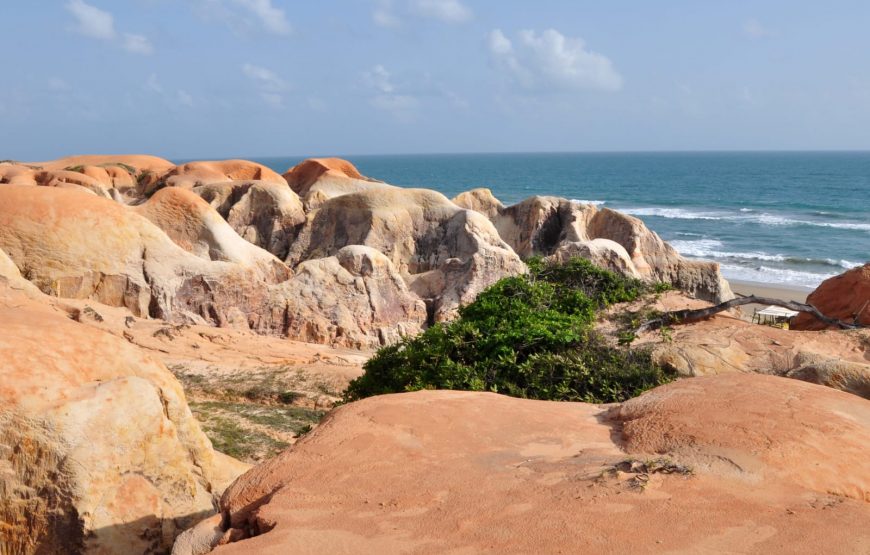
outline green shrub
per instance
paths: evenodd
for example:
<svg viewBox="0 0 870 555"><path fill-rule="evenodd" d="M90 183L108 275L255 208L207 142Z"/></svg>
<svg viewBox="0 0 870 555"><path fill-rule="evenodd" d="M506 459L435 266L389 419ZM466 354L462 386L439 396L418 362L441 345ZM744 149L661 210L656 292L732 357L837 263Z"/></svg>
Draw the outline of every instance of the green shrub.
<svg viewBox="0 0 870 555"><path fill-rule="evenodd" d="M592 330L597 311L613 303L633 300L645 293L656 291L656 287L596 267L584 259L573 259L562 265L547 264L539 259L531 259L529 275L502 279L479 295L474 302L460 309L458 319L449 323L436 324L418 336L381 349L365 366L365 373L350 384L344 396L349 401L379 394L426 389L446 389L499 392L525 398L603 402L622 401L652 387L671 380L672 376L653 363L648 352L611 347Z"/></svg>

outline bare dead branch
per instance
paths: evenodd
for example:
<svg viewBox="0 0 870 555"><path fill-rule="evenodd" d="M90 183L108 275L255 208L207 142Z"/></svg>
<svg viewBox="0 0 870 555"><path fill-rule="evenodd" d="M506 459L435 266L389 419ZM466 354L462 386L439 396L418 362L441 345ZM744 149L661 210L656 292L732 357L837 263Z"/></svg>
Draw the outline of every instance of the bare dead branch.
<svg viewBox="0 0 870 555"><path fill-rule="evenodd" d="M688 323L708 318L720 312L736 307L748 304L757 304L777 306L800 312L805 312L811 314L820 321L830 325L837 326L842 329L855 329L865 327L857 323L851 323L829 317L822 313L815 307L809 304L752 295L736 298L710 307L699 309L686 309L664 313L659 318L647 321L640 325L635 333L638 334L644 331L657 329L674 324Z"/></svg>

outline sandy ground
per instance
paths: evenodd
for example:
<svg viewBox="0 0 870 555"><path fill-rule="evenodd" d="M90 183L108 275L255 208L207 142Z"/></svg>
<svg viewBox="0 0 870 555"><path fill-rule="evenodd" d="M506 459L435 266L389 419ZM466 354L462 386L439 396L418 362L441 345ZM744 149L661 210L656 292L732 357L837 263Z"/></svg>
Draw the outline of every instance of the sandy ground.
<svg viewBox="0 0 870 555"><path fill-rule="evenodd" d="M733 292L739 296L747 296L754 295L770 297L804 303L808 295L812 292L812 288L807 288L785 285L752 282L733 280L729 280ZM740 307L743 314L751 318L754 310L764 308L764 305L752 304Z"/></svg>

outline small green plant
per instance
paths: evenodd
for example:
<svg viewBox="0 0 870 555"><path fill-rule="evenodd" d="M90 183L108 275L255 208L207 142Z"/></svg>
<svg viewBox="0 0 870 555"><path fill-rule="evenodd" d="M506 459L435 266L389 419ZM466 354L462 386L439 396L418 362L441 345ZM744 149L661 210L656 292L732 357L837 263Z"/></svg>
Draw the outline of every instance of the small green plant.
<svg viewBox="0 0 870 555"><path fill-rule="evenodd" d="M70 171L73 172L82 173L84 169L84 165L76 165L72 166L69 166L63 169L66 171Z"/></svg>
<svg viewBox="0 0 870 555"><path fill-rule="evenodd" d="M662 339L665 343L671 343L673 340L673 329L667 326L662 326L659 331L660 331L660 335Z"/></svg>
<svg viewBox="0 0 870 555"><path fill-rule="evenodd" d="M379 394L426 389L449 389L497 392L524 398L597 402L620 402L674 378L671 373L655 364L647 351L612 347L592 329L597 312L611 304L635 300L641 295L653 292L653 286L599 268L579 257L561 265L545 263L539 259L529 260L529 275L502 279L479 295L475 301L460 309L458 320L437 324L416 337L382 349L366 363L364 374L349 384L344 397L348 401Z"/></svg>
<svg viewBox="0 0 870 555"><path fill-rule="evenodd" d="M634 331L627 330L629 331L623 331L618 334L618 344L622 346L629 346L638 338Z"/></svg>

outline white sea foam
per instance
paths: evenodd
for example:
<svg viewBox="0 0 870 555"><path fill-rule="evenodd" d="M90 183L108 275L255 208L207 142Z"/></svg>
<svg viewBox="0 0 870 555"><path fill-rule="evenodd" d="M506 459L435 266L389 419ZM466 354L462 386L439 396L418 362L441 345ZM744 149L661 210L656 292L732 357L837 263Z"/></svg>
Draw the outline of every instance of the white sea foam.
<svg viewBox="0 0 870 555"><path fill-rule="evenodd" d="M692 220L696 219L707 220L720 220L727 217L714 212L701 212L678 208L646 207L640 207L636 208L623 208L618 210L631 215L640 216L656 216L671 219L688 219Z"/></svg>
<svg viewBox="0 0 870 555"><path fill-rule="evenodd" d="M603 205L607 202L603 200L587 200L575 199L571 199L571 202L583 204L589 204L597 206Z"/></svg>
<svg viewBox="0 0 870 555"><path fill-rule="evenodd" d="M712 257L714 252L723 246L723 242L713 239L702 239L698 240L675 240L669 241L669 244L678 251L681 255L700 257Z"/></svg>
<svg viewBox="0 0 870 555"><path fill-rule="evenodd" d="M720 264L723 275L728 279L765 283L783 284L813 288L817 287L823 280L833 277L836 273L823 274L780 268L773 268L765 266L751 267L727 264Z"/></svg>
<svg viewBox="0 0 870 555"><path fill-rule="evenodd" d="M720 250L724 243L713 239L701 239L699 240L674 240L669 242L679 253L685 256L722 260L733 259L750 261L755 260L763 262L779 262L792 265L807 264L819 266L828 266L849 269L862 265L861 263L846 260L826 259L819 259L792 257L781 254L772 254L761 251L737 252Z"/></svg>
<svg viewBox="0 0 870 555"><path fill-rule="evenodd" d="M646 216L673 219L698 220L724 220L755 223L768 226L811 226L860 231L870 231L870 223L852 222L815 221L791 217L785 215L766 212L758 213L752 209L742 208L736 211L696 210L681 208L657 207L629 207L617 209L625 213L641 217Z"/></svg>

